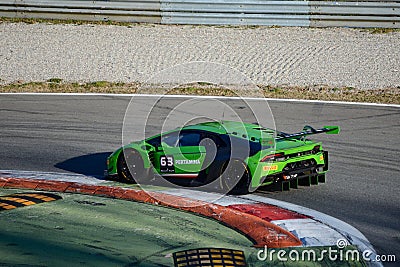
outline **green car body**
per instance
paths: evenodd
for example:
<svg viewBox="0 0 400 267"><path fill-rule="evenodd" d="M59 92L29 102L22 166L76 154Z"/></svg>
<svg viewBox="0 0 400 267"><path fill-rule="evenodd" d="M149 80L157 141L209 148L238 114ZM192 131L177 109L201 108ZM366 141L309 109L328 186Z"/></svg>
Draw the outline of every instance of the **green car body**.
<svg viewBox="0 0 400 267"><path fill-rule="evenodd" d="M236 185L231 188L238 193L246 193L258 187L273 184L284 184L289 182L293 188L301 181L308 183L325 182L325 174L328 170L328 153L322 149L322 144L306 139L308 135L320 133L339 134L339 126L329 126L316 130L309 126L305 127L301 133L287 134L263 127L256 124L228 121L220 122L208 122L187 126L148 138L142 141L133 142L120 148L109 156L107 160L107 175L111 177L117 177L121 180L135 182L139 176L151 180L155 175L170 179L186 181L197 181L201 184L207 184L218 178L223 179L222 175L229 167L229 163L236 163L235 168L242 168L245 175L241 179L247 181L235 181ZM128 174L124 168L130 164L124 164L126 150L133 154L135 159ZM211 154L210 150L214 154L212 159L207 158ZM136 174L136 178L131 177L132 172Z"/></svg>

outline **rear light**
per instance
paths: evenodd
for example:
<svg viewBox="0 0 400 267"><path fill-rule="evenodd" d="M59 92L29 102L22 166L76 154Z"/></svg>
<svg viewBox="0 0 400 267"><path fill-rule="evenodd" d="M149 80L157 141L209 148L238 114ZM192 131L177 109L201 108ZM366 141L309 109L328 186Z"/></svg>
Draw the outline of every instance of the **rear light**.
<svg viewBox="0 0 400 267"><path fill-rule="evenodd" d="M281 161L285 160L285 158L284 153L276 153L274 154L268 155L263 158L260 162L275 161Z"/></svg>

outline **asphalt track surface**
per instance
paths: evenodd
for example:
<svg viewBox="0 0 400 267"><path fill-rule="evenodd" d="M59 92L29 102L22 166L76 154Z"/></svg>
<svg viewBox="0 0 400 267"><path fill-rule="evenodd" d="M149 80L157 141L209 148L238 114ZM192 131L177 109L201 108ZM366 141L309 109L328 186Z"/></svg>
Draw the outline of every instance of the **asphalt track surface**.
<svg viewBox="0 0 400 267"><path fill-rule="evenodd" d="M256 194L297 204L328 214L349 223L359 229L371 242L379 254L396 254L396 258L400 259L400 190L398 185L400 169L399 164L399 154L400 109L396 107L316 103L269 101L277 129L288 132L298 131L306 124L318 127L326 125L340 125L342 129L341 135L320 135L312 139L324 141L324 148L330 151L330 171L326 184L282 192L270 192L260 189ZM121 136L124 114L130 100L128 96L86 96L0 95L0 170L22 170L52 172L70 172L101 177L105 166L105 157L122 143ZM167 108L176 104L183 100L170 98L161 104ZM241 109L243 103L235 103L236 100L230 100L235 108ZM143 106L149 98L142 96Z"/></svg>

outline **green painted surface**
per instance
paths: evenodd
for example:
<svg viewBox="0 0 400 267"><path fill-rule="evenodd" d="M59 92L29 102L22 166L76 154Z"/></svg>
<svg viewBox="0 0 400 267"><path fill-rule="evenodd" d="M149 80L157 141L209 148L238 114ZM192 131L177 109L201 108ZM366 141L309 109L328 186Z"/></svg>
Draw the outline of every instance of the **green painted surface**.
<svg viewBox="0 0 400 267"><path fill-rule="evenodd" d="M197 248L225 248L241 250L245 252L248 266L366 266L361 261L333 261L326 258L322 261L280 261L277 257L277 253L265 260L260 260L256 257L260 249L252 247L252 242L239 233L215 221L185 212L153 205L121 200L74 194L58 194L64 198L61 200L0 212L0 266L173 266L173 260L171 256L173 252ZM0 189L0 195L6 195L18 192L33 192L24 190ZM285 248L287 255L292 251L297 251L300 255L303 251L311 248ZM320 256L321 251L329 247L313 247L317 260ZM349 245L346 250L356 249Z"/></svg>
<svg viewBox="0 0 400 267"><path fill-rule="evenodd" d="M223 247L239 249L248 248L252 249L252 242L238 232L209 219L188 213L153 205L120 200L82 195L62 194L63 200L5 211L0 214L0 264L8 266L21 264L47 266L149 266L173 266L173 259L167 256L173 252L192 248L207 247ZM0 189L0 196L21 191Z"/></svg>

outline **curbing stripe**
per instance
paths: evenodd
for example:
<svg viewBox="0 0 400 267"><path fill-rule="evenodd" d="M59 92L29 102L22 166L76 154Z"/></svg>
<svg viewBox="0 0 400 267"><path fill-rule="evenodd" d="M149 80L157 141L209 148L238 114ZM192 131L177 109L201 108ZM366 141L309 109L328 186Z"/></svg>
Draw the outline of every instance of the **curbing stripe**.
<svg viewBox="0 0 400 267"><path fill-rule="evenodd" d="M257 203L253 204L240 204L230 205L227 207L237 210L242 211L242 212L256 216L264 220L271 222L271 221L284 220L305 219L309 219L310 217L288 210L273 205L262 203Z"/></svg>
<svg viewBox="0 0 400 267"><path fill-rule="evenodd" d="M48 193L18 193L4 196L0 196L0 211L7 210L15 209L16 208L29 206L42 203L49 202L61 199L61 197L54 194Z"/></svg>
<svg viewBox="0 0 400 267"><path fill-rule="evenodd" d="M190 196L191 199L203 200L207 202L213 201L213 203L217 204L255 216L272 223L294 234L298 239L302 241L302 246L306 247L315 246L335 246L338 239L347 239L336 230L327 225L316 220L312 216L304 215L303 213L288 209L275 204L265 203L259 201L251 200L236 196L224 196L223 198L215 200L217 198L217 194L208 192L202 192L189 190L170 189L159 191L169 194L180 196Z"/></svg>
<svg viewBox="0 0 400 267"><path fill-rule="evenodd" d="M10 197L4 197L0 198L0 203L4 205L1 206L9 206L13 208L5 208L7 209L11 209L20 207L24 207L25 205L21 203L10 199Z"/></svg>
<svg viewBox="0 0 400 267"><path fill-rule="evenodd" d="M6 188L19 188L61 192L68 193L78 193L91 195L102 196L141 202L168 207L190 212L216 220L228 226L241 232L254 242L255 247L281 248L286 247L301 246L302 242L294 235L288 231L272 223L255 216L227 207L198 200L194 200L183 197L170 195L158 192L144 192L143 190L127 189L116 187L92 185L86 185L73 182L64 182L45 180L36 180L13 178L6 178L0 177L0 186Z"/></svg>
<svg viewBox="0 0 400 267"><path fill-rule="evenodd" d="M304 247L319 246L332 246L337 244L338 240L346 240L349 242L345 236L328 226L324 224L313 219L307 219L301 218L303 219L277 220L271 222L295 234L302 242Z"/></svg>
<svg viewBox="0 0 400 267"><path fill-rule="evenodd" d="M331 216L311 209L294 204L282 201L269 198L265 198L260 196L254 195L247 195L238 197L245 200L260 202L268 204L280 206L280 207L300 213L310 217L315 221L327 226L343 236L347 239L350 244L357 246L360 253L364 251L368 250L372 252L370 258L373 258L377 256L375 249L369 241L359 230L347 223ZM369 266L384 266L379 262L370 262ZM287 229L283 224L279 225ZM279 221L275 221L277 222L272 223L279 223Z"/></svg>

